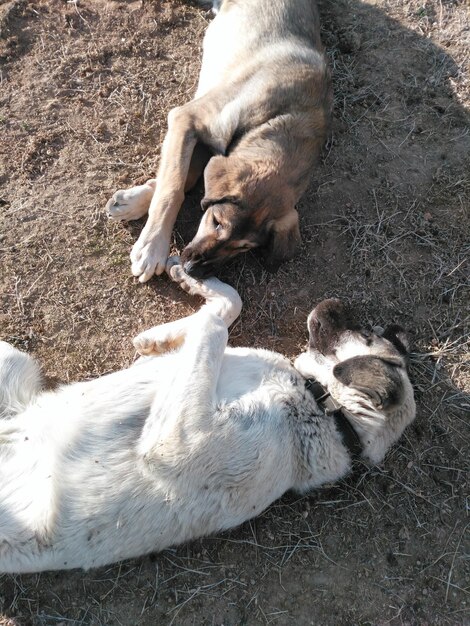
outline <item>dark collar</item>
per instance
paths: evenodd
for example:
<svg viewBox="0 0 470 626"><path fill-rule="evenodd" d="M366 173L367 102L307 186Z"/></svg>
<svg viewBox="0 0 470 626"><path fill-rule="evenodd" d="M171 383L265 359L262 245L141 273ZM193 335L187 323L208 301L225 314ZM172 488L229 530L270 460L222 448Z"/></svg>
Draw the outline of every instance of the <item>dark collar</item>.
<svg viewBox="0 0 470 626"><path fill-rule="evenodd" d="M360 439L357 433L351 423L346 416L346 411L335 402L328 391L317 381L313 379L306 379L305 384L306 389L311 393L319 406L324 409L326 414L332 416L335 421L336 427L342 437L343 443L348 450L353 461L361 458L363 451L363 447Z"/></svg>

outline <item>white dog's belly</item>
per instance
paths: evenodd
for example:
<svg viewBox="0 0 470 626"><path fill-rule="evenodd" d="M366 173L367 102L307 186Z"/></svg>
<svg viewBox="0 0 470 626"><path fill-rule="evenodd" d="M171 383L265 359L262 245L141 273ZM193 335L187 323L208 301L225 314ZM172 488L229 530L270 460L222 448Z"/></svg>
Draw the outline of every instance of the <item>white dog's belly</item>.
<svg viewBox="0 0 470 626"><path fill-rule="evenodd" d="M214 445L214 438L220 437L220 449L224 448L225 437L234 429L243 429L245 442L236 454L240 461L240 468L233 474L233 449L226 450L228 461L205 479L204 468L179 481L174 479L178 471L186 472L186 451L181 462L171 457L159 466L147 466L136 453L138 441L153 401L158 402L159 389L171 390L172 378L178 367L178 353L143 359L129 369L88 382L75 384L41 396L36 403L19 416L0 423L0 572L24 572L78 567L89 568L158 550L183 541L236 525L258 513L285 491L291 478L287 470L271 491L265 487L269 477L256 464L261 443L256 441L256 455L250 444L253 437L249 422L243 420L243 397L251 405L269 403L269 390L264 390L264 381L276 371L290 371L289 362L279 355L263 350L227 349L217 389L217 404L229 408L219 420L215 413L213 431L197 452L202 459L204 445ZM254 437L258 437L263 425L257 424ZM229 409L234 403L238 407L232 414ZM191 468L200 462L192 458Z"/></svg>

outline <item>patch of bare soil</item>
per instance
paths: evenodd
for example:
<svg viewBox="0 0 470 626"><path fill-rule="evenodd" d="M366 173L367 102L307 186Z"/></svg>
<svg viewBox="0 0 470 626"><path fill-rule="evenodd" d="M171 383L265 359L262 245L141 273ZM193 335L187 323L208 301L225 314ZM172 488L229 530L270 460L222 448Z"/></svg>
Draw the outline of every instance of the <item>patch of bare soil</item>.
<svg viewBox="0 0 470 626"><path fill-rule="evenodd" d="M468 416L470 408L468 362L468 279L470 178L469 77L470 19L466 0L322 0L323 39L329 50L336 95L332 137L300 207L304 245L300 257L268 276L255 255L236 261L222 276L239 289L246 306L232 333L232 342L277 349L293 357L305 343L305 315L320 298L335 295L355 303L364 320L377 324L397 320L412 331L415 347L411 365L419 408L418 419L380 467L364 468L345 481L302 498L287 495L258 518L233 531L144 558L85 573L77 571L18 577L0 576L0 622L3 626L251 624L391 625L468 624ZM198 305L162 277L142 286L131 278L128 253L143 224L109 224L102 210L113 190L145 179L154 173L169 109L191 98L197 80L201 40L211 14L182 1L92 0L0 0L0 255L0 337L36 355L50 378L65 381L94 376L129 364L134 356L130 339L143 328L184 315ZM189 195L173 241L176 251L194 234L199 217L200 191Z"/></svg>

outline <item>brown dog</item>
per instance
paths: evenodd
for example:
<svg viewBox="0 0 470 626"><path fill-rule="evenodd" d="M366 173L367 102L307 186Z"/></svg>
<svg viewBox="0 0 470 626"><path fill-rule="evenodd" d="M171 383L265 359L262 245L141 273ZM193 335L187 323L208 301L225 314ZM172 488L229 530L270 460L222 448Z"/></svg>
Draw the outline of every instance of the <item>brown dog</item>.
<svg viewBox="0 0 470 626"><path fill-rule="evenodd" d="M314 0L223 0L219 12L206 31L202 66L195 100L170 112L168 132L164 141L158 175L144 185L116 192L107 205L108 214L115 220L139 219L148 211L148 221L131 253L132 271L142 283L165 269L172 230L186 191L191 189L204 171L205 195L202 204L205 213L195 237L182 253L185 271L196 278L213 273L215 266L244 251L259 246L265 247L267 266L272 269L295 254L300 242L298 216L295 206L308 183L311 172L326 137L332 101L328 68L319 35L319 18Z"/></svg>

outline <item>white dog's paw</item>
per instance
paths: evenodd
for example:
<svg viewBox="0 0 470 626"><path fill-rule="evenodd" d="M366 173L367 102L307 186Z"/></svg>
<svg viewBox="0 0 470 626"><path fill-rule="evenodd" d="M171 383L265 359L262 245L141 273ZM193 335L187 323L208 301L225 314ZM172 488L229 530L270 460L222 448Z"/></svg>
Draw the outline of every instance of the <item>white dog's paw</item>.
<svg viewBox="0 0 470 626"><path fill-rule="evenodd" d="M117 191L108 202L106 206L106 210L108 217L116 221L128 221L138 219L145 215L148 211L151 200L155 190L156 179L150 179L143 185L135 186L131 188Z"/></svg>
<svg viewBox="0 0 470 626"><path fill-rule="evenodd" d="M171 279L175 282L179 284L181 288L192 295L198 295L206 299L206 306L225 321L226 325L230 326L239 315L242 308L242 301L237 291L229 285L213 277L207 279L199 280L193 278L186 273L179 261L179 257L170 257L167 262L166 270Z"/></svg>
<svg viewBox="0 0 470 626"><path fill-rule="evenodd" d="M144 228L138 240L134 245L130 255L131 261L131 268L132 274L138 278L140 282L146 282L156 273L158 275L165 271L170 245L169 237L159 234L148 237Z"/></svg>
<svg viewBox="0 0 470 626"><path fill-rule="evenodd" d="M181 346L184 340L186 328L182 320L176 321L154 327L139 334L133 340L133 344L138 353L143 356L148 355L159 355L176 349Z"/></svg>
<svg viewBox="0 0 470 626"><path fill-rule="evenodd" d="M171 277L170 270L173 266L181 265L180 257L177 255L173 255L167 258L165 270L167 274Z"/></svg>
<svg viewBox="0 0 470 626"><path fill-rule="evenodd" d="M207 289L205 287L204 282L190 277L184 270L180 263L180 259L176 256L172 256L167 259L166 267L166 271L171 280L176 283L185 291L193 295L199 295L206 298Z"/></svg>

